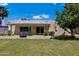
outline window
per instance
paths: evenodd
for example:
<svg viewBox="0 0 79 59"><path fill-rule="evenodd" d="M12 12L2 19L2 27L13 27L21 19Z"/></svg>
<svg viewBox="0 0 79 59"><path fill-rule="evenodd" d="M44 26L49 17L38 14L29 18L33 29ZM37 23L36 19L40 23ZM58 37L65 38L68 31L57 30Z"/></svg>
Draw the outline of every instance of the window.
<svg viewBox="0 0 79 59"><path fill-rule="evenodd" d="M29 27L20 27L20 31L24 31L28 32L29 31Z"/></svg>

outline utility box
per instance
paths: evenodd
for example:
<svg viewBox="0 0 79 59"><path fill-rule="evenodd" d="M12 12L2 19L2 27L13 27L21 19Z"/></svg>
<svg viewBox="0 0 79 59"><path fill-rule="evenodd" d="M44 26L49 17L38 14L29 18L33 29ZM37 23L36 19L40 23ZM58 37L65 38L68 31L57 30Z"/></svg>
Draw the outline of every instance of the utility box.
<svg viewBox="0 0 79 59"><path fill-rule="evenodd" d="M20 37L27 37L27 32L22 31L21 33L20 31Z"/></svg>

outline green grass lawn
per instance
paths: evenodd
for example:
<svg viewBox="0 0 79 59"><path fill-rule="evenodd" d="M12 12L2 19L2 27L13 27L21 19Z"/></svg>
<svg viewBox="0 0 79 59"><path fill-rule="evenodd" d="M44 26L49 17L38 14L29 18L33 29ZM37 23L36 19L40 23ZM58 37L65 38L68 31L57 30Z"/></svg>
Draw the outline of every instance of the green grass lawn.
<svg viewBox="0 0 79 59"><path fill-rule="evenodd" d="M59 40L53 39L49 40L51 39L47 40L40 39L34 40L29 39L19 40L20 39L12 40L9 39L5 40L0 40L0 55L13 55L11 56L16 55L22 56L20 55L24 56L22 55L27 56L34 56L32 55L36 56L40 56L39 55L43 56L43 55L47 56L51 56L55 55L59 56L57 55L69 55L67 56L74 55L79 55L79 40Z"/></svg>

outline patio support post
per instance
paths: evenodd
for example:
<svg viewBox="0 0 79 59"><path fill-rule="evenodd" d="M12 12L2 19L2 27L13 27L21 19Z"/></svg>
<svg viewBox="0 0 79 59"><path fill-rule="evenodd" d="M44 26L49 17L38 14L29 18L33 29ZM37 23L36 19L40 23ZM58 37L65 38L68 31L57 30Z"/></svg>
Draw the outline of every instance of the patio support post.
<svg viewBox="0 0 79 59"><path fill-rule="evenodd" d="M12 33L14 36L15 30L15 25L12 25Z"/></svg>

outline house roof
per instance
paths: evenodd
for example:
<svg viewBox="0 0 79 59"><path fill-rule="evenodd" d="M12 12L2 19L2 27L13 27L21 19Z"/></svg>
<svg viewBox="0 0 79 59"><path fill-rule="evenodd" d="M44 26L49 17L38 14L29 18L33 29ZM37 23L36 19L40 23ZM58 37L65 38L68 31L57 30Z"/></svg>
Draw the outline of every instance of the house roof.
<svg viewBox="0 0 79 59"><path fill-rule="evenodd" d="M51 24L47 21L43 21L37 20L18 20L20 21L16 20L18 21L12 21L8 23L11 24Z"/></svg>

